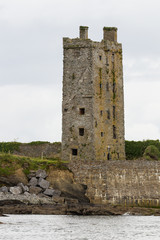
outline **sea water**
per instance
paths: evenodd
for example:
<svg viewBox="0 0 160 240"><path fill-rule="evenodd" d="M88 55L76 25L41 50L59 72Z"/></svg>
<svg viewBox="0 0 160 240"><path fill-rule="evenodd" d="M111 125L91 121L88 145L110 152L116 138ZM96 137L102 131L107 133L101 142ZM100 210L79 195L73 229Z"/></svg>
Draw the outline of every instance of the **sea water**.
<svg viewBox="0 0 160 240"><path fill-rule="evenodd" d="M8 215L8 217L1 217L0 221L4 223L0 225L0 240L52 240L50 239L59 240L114 240L112 239L121 240L144 240L160 240L160 216L74 216L52 215Z"/></svg>

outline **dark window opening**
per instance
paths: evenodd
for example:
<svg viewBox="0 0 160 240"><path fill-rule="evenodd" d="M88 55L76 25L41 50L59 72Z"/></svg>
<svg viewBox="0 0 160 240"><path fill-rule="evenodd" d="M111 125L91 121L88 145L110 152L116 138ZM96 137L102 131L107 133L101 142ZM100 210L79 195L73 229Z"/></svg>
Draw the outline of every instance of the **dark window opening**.
<svg viewBox="0 0 160 240"><path fill-rule="evenodd" d="M109 83L107 81L106 86L106 91L109 91Z"/></svg>
<svg viewBox="0 0 160 240"><path fill-rule="evenodd" d="M105 136L104 135L104 132L101 132L101 137Z"/></svg>
<svg viewBox="0 0 160 240"><path fill-rule="evenodd" d="M113 138L116 139L116 128L114 124L113 127Z"/></svg>
<svg viewBox="0 0 160 240"><path fill-rule="evenodd" d="M99 56L99 60L102 60L102 56Z"/></svg>
<svg viewBox="0 0 160 240"><path fill-rule="evenodd" d="M85 108L80 108L79 110L79 114L82 115L86 114L85 113Z"/></svg>
<svg viewBox="0 0 160 240"><path fill-rule="evenodd" d="M113 118L115 121L115 114L116 116L115 111L116 107L114 105L113 107Z"/></svg>
<svg viewBox="0 0 160 240"><path fill-rule="evenodd" d="M110 119L110 110L108 108L107 113L107 118Z"/></svg>
<svg viewBox="0 0 160 240"><path fill-rule="evenodd" d="M109 152L107 155L107 160L111 160L111 156Z"/></svg>
<svg viewBox="0 0 160 240"><path fill-rule="evenodd" d="M72 149L72 155L76 156L77 154L78 156L78 150L76 149Z"/></svg>
<svg viewBox="0 0 160 240"><path fill-rule="evenodd" d="M84 136L84 128L79 128L79 134L80 136Z"/></svg>
<svg viewBox="0 0 160 240"><path fill-rule="evenodd" d="M113 93L117 92L116 91L116 84L117 83L113 82Z"/></svg>
<svg viewBox="0 0 160 240"><path fill-rule="evenodd" d="M69 110L66 108L65 107L64 112L67 112Z"/></svg>
<svg viewBox="0 0 160 240"><path fill-rule="evenodd" d="M117 156L119 160L119 153L117 153Z"/></svg>
<svg viewBox="0 0 160 240"><path fill-rule="evenodd" d="M101 109L100 113L101 117L103 115L103 111Z"/></svg>
<svg viewBox="0 0 160 240"><path fill-rule="evenodd" d="M112 62L114 62L114 53L112 53Z"/></svg>
<svg viewBox="0 0 160 240"><path fill-rule="evenodd" d="M100 90L102 88L102 84L100 82Z"/></svg>

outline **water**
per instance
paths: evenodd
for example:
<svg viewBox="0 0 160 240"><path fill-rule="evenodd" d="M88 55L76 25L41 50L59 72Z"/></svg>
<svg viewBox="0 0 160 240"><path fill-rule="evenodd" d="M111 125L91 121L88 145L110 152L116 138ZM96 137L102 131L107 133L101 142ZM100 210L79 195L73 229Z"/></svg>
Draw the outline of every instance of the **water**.
<svg viewBox="0 0 160 240"><path fill-rule="evenodd" d="M160 238L160 217L156 216L72 216L50 215L9 215L9 217L1 217L0 219L4 224L0 224L0 240L55 240L115 240L113 239L119 240L123 239L124 240L159 240Z"/></svg>

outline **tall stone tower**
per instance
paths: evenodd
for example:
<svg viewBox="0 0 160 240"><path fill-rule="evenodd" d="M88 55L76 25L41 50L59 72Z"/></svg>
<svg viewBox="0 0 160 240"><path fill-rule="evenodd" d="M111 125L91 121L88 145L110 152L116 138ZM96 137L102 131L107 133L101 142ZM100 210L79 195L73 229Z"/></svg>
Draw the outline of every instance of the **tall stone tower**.
<svg viewBox="0 0 160 240"><path fill-rule="evenodd" d="M63 80L63 99L62 110L63 114L62 127L62 159L71 161L74 160L114 160L118 159L123 160L125 159L124 131L124 110L123 87L122 47L121 44L117 43L117 28L103 27L103 40L100 42L96 42L88 39L88 27L84 26L80 26L80 37L75 39L65 38L63 40L64 55Z"/></svg>

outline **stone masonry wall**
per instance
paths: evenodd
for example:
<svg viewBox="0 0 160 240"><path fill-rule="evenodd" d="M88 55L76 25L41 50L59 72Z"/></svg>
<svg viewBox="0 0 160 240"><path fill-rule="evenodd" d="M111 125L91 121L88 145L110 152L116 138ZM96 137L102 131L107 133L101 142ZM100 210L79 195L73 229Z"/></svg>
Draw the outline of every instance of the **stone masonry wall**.
<svg viewBox="0 0 160 240"><path fill-rule="evenodd" d="M111 161L72 161L72 164L70 164L70 168L73 172L75 181L87 185L87 197L94 203L98 203L107 204L105 203L128 205L153 206L160 206L160 161L148 161L142 160L122 161L118 160L114 161Z"/></svg>
<svg viewBox="0 0 160 240"><path fill-rule="evenodd" d="M61 143L53 143L35 144L30 144L24 143L19 146L19 149L14 151L13 154L24 156L33 157L40 157L40 159L43 155L43 157L52 158L60 158L61 156Z"/></svg>

